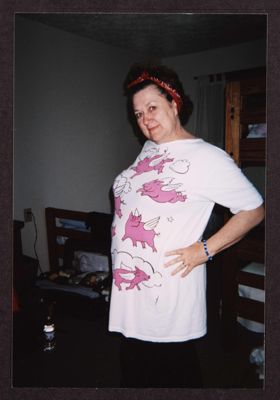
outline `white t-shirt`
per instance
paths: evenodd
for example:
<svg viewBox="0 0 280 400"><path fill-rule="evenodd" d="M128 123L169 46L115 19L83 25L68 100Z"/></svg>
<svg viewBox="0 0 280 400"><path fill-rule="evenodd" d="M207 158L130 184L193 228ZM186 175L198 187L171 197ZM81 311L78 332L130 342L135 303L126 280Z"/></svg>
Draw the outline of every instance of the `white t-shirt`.
<svg viewBox="0 0 280 400"><path fill-rule="evenodd" d="M185 139L158 145L148 140L133 165L119 175L114 182L115 214L112 226L112 249L113 277L110 310L109 330L120 332L127 337L156 342L173 342L189 340L203 336L206 332L206 273L205 264L195 267L190 274L183 278L178 274L171 276L171 272L175 267L164 268L163 264L169 260L164 254L168 251L188 246L201 239L215 203L228 207L232 213L253 209L261 205L264 200L228 155L222 150L200 139Z"/></svg>

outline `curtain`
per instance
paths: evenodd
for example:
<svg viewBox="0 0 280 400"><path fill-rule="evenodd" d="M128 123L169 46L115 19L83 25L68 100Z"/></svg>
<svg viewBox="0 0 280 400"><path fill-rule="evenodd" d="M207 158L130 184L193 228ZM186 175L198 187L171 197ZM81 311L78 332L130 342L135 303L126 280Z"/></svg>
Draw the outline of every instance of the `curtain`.
<svg viewBox="0 0 280 400"><path fill-rule="evenodd" d="M219 80L216 75L200 77L197 78L197 84L194 108L195 114L195 134L207 141L224 149L225 115L225 79L223 75L219 74Z"/></svg>

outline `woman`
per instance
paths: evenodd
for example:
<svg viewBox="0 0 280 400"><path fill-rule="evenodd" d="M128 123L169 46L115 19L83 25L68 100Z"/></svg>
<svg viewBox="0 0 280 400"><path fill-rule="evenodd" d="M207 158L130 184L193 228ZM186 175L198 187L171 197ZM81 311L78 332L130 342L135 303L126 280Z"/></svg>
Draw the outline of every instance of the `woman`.
<svg viewBox="0 0 280 400"><path fill-rule="evenodd" d="M130 69L124 84L128 103L144 136L148 139L133 165L119 175L114 182L115 214L112 229L113 280L110 310L109 330L123 333L121 352L122 385L126 387L200 387L202 383L194 346L195 340L206 334L206 280L205 263L221 251L239 241L246 233L264 218L261 196L224 151L203 141L186 130L183 126L187 111L183 88L175 72L163 66L147 67L136 65ZM206 241L201 238L215 203L228 207L233 214L232 218L216 233Z"/></svg>

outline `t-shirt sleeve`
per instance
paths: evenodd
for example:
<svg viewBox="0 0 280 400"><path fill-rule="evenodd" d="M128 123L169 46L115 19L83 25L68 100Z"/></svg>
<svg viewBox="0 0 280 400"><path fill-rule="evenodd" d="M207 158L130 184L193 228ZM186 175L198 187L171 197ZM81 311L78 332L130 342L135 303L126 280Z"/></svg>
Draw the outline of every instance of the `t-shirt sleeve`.
<svg viewBox="0 0 280 400"><path fill-rule="evenodd" d="M252 210L260 206L263 202L263 198L253 185L247 178L229 155L224 151L216 147L207 158L206 169L203 180L204 184L205 196L209 199L225 207L229 208L234 215L240 211Z"/></svg>

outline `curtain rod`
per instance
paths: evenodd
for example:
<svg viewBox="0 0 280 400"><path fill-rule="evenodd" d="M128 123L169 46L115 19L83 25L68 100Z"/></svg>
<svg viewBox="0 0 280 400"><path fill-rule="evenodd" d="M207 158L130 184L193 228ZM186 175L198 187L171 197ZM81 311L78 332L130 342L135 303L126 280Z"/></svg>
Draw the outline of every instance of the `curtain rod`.
<svg viewBox="0 0 280 400"><path fill-rule="evenodd" d="M204 76L209 78L210 82L212 82L215 77L224 76L227 81L229 81L241 79L248 79L248 77L253 78L263 77L266 73L266 66L261 66L259 67L255 67L255 68L239 70L213 74L205 75ZM196 80L200 77L195 75L194 80ZM216 79L219 80L221 79Z"/></svg>

